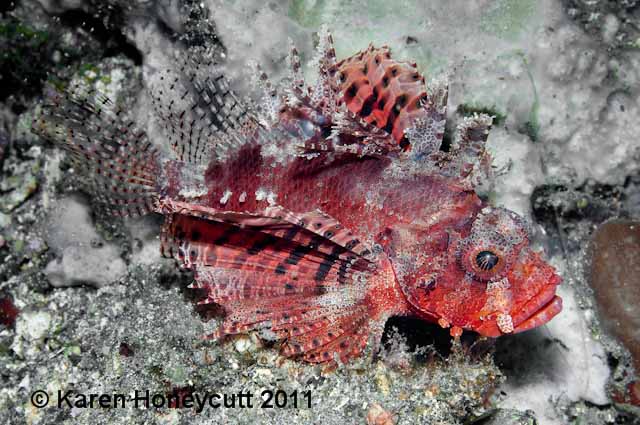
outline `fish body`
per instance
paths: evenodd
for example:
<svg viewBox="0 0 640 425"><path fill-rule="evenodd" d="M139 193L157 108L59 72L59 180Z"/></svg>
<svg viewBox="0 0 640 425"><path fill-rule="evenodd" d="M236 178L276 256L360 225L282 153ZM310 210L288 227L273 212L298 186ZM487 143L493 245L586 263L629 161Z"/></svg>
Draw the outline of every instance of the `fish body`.
<svg viewBox="0 0 640 425"><path fill-rule="evenodd" d="M377 344L389 316L414 315L449 328L456 337L465 328L490 337L522 331L544 324L561 310L561 299L554 294L560 280L553 268L529 247L527 223L515 213L486 203L473 189L490 170L490 159L484 148L492 118L479 115L462 121L449 153L441 151L447 95L446 86L435 84L429 87L414 65L393 61L388 48L370 48L337 62L329 33L321 37L318 60L319 78L314 87L305 84L295 46L289 56L292 70L281 93L261 70L256 83L264 89L265 99L260 107L246 107L235 97L222 76L203 63L189 62L177 72L168 72L151 92L175 157L167 158L131 123L123 122L120 113L69 94L52 99L33 129L65 147L75 160L93 175L93 188L115 214L134 215L155 212L166 216L161 232L162 255L175 259L179 267L194 271L194 287L207 294L202 303L222 306L226 317L211 338L257 330L263 338L281 341L282 353L312 362L345 361L360 354L368 342Z"/></svg>

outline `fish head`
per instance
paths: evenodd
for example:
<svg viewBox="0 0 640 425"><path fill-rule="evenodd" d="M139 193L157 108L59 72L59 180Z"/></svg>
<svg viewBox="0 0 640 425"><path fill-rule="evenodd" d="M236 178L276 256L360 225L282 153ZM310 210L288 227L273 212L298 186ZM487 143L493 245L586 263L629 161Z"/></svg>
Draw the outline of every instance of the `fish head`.
<svg viewBox="0 0 640 425"><path fill-rule="evenodd" d="M503 208L484 207L473 219L454 229L450 228L440 231L440 237L429 236L431 242L423 245L425 253L418 253L420 246L414 246L413 263L407 263L407 256L401 262L398 257L392 258L399 284L414 312L423 318L438 322L444 327L472 330L484 336L495 337L505 334L521 332L545 324L562 310L562 299L555 293L561 279L554 268L537 252L529 244L529 227L524 219L515 213ZM418 237L414 241L425 241Z"/></svg>

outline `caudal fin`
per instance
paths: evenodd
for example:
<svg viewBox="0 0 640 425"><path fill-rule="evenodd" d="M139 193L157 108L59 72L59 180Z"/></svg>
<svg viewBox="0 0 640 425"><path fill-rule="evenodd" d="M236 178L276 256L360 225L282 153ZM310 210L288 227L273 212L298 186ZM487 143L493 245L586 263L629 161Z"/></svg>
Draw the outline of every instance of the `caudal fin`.
<svg viewBox="0 0 640 425"><path fill-rule="evenodd" d="M115 105L109 98L94 90L83 89L77 85L73 85L65 92L52 94L42 103L42 113L32 122L32 130L37 134L51 141L67 151L78 170L86 172L88 187L105 206L111 214L121 216L136 216L155 211L158 203L158 179L160 168L159 153L149 140L145 132L136 128L133 121L127 120L123 110Z"/></svg>

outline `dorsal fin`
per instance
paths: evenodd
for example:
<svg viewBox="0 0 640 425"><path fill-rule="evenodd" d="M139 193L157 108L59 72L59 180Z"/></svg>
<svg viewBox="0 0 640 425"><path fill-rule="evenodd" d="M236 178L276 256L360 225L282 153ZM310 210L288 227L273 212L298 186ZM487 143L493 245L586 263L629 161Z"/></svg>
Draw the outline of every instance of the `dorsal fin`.
<svg viewBox="0 0 640 425"><path fill-rule="evenodd" d="M392 60L389 47L374 48L371 44L368 49L360 52L338 63L338 80L341 94L349 110L361 117L367 122L385 131L406 151L409 147L409 142L404 136L405 129L412 125L414 119L423 115L421 104L429 98L424 78L418 71L415 63L408 63Z"/></svg>

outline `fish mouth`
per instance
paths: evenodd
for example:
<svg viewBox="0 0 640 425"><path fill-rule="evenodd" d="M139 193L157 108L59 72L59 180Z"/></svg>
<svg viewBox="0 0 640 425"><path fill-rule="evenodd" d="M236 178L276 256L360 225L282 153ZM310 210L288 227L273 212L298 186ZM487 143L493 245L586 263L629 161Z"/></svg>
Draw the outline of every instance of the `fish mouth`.
<svg viewBox="0 0 640 425"><path fill-rule="evenodd" d="M562 310L562 298L554 294L553 298L527 318L520 322L514 329L513 333L517 333L532 329L542 325L548 322Z"/></svg>
<svg viewBox="0 0 640 425"><path fill-rule="evenodd" d="M556 286L553 285L546 288L520 308L517 313L512 313L512 319L514 327L512 333L518 333L538 327L548 322L562 310L562 298L555 294ZM495 320L487 321L475 331L481 334L488 337L497 337L506 334L500 330Z"/></svg>
<svg viewBox="0 0 640 425"><path fill-rule="evenodd" d="M544 289L518 309L517 312L512 313L512 317L514 328L513 333L516 333L531 329L547 322L562 310L562 299L556 295L556 285L547 285Z"/></svg>

